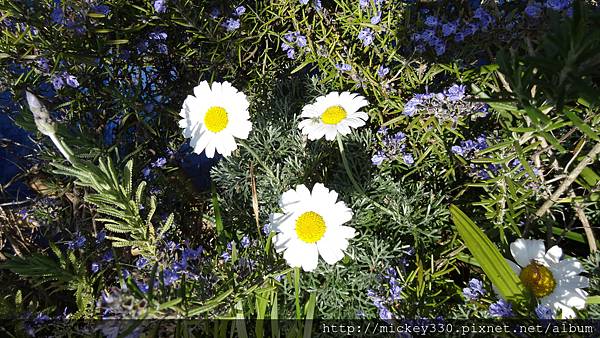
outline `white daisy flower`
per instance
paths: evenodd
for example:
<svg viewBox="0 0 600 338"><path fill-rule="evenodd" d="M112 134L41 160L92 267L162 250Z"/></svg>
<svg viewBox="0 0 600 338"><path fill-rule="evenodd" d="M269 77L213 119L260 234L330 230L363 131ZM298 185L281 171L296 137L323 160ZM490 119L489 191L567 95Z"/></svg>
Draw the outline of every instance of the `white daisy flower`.
<svg viewBox="0 0 600 338"><path fill-rule="evenodd" d="M284 213L270 214L270 223L273 230L278 234L272 238L277 252L285 251L283 257L291 267L302 267L304 271L312 271L317 267L319 254L329 264L334 264L344 257L344 251L348 246L348 239L353 238L356 234L353 228L341 225L351 220L353 214L343 201L337 202L338 195L335 191L327 189L322 183L316 183L311 192L305 185L298 185L296 188L283 193L279 201L279 205Z"/></svg>
<svg viewBox="0 0 600 338"><path fill-rule="evenodd" d="M246 139L252 127L248 110L249 103L244 93L240 92L228 82L214 82L211 87L206 80L194 88L194 95L188 95L183 104L180 115L183 119L179 121L179 126L184 129L183 134L185 138L191 138L190 145L198 155L204 150L208 158L214 157L215 151L225 156L229 156L238 147L234 138Z"/></svg>
<svg viewBox="0 0 600 338"><path fill-rule="evenodd" d="M586 306L587 292L581 289L589 287L589 278L579 275L584 271L580 262L576 258L561 259L563 253L560 247L554 246L546 252L544 242L540 240L534 240L518 239L510 245L511 253L517 264L507 259L510 266L520 278L525 287L533 294L542 306L546 306L555 310L555 315L560 309L563 319L577 317L572 308L582 309Z"/></svg>
<svg viewBox="0 0 600 338"><path fill-rule="evenodd" d="M314 103L306 105L302 110L301 117L305 119L300 122L298 126L302 131L311 140L316 140L325 136L326 140L334 140L337 134L347 135L351 132L351 128L357 128L363 126L368 119L368 114L358 110L368 105L368 101L363 97L354 93L344 92L340 93L336 92L332 92L324 96L318 97Z"/></svg>

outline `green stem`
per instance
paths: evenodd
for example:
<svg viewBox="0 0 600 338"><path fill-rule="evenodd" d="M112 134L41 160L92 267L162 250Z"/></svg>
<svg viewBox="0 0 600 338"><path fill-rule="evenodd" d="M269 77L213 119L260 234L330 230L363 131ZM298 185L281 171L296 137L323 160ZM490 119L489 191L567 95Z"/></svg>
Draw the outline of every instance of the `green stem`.
<svg viewBox="0 0 600 338"><path fill-rule="evenodd" d="M247 150L267 173L270 176L276 179L277 178L274 173L260 158L253 149L244 142L240 140L237 140L239 144Z"/></svg>
<svg viewBox="0 0 600 338"><path fill-rule="evenodd" d="M298 320L301 319L301 312L299 296L300 282L300 269L301 268L297 267L294 270L295 295L296 316Z"/></svg>
<svg viewBox="0 0 600 338"><path fill-rule="evenodd" d="M215 216L215 223L216 229L218 236L221 236L223 232L223 223L220 211L220 207L216 190L216 186L214 182L212 182L211 185L211 193L213 208Z"/></svg>
<svg viewBox="0 0 600 338"><path fill-rule="evenodd" d="M73 154L71 150L58 138L56 134L53 133L48 135L52 141L59 150L62 155L72 164L74 164L73 159Z"/></svg>
<svg viewBox="0 0 600 338"><path fill-rule="evenodd" d="M346 157L344 148L342 140L340 135L338 133L337 138L338 144L343 164L347 174L351 182L357 191L358 190L361 194L365 195L365 192L355 179L351 171L348 161Z"/></svg>

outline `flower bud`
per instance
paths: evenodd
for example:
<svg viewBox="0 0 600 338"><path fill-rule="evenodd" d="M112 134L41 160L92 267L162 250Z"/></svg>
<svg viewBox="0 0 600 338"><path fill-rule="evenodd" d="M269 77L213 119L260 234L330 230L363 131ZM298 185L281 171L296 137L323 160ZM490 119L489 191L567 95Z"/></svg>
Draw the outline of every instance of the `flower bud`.
<svg viewBox="0 0 600 338"><path fill-rule="evenodd" d="M28 104L30 109L33 114L34 120L38 129L42 134L47 135L52 135L56 133L55 125L50 116L48 111L41 101L32 93L26 90L26 96Z"/></svg>

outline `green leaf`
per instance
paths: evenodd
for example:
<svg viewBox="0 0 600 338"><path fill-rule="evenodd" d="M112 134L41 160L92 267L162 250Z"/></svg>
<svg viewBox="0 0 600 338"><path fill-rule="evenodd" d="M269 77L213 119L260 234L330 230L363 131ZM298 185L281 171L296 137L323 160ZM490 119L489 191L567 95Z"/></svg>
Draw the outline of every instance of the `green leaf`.
<svg viewBox="0 0 600 338"><path fill-rule="evenodd" d="M311 337L312 329L312 324L314 316L314 312L316 303L316 292L312 292L308 301L306 305L306 314L303 337L305 338L309 338Z"/></svg>
<svg viewBox="0 0 600 338"><path fill-rule="evenodd" d="M586 301L586 304L590 305L595 304L600 304L600 296L596 295L597 296L589 296Z"/></svg>
<svg viewBox="0 0 600 338"><path fill-rule="evenodd" d="M483 232L480 228L475 225L473 221L456 206L451 205L450 210L453 220L464 242L487 276L490 280L497 288L500 294L506 299L514 303L519 303L525 299L525 289L518 277L510 267L497 248Z"/></svg>
<svg viewBox="0 0 600 338"><path fill-rule="evenodd" d="M569 111L565 113L565 117L569 118L577 128L591 138L597 141L600 140L597 134L593 131L591 127L587 124L572 111Z"/></svg>
<svg viewBox="0 0 600 338"><path fill-rule="evenodd" d="M530 118L537 124L549 124L551 121L542 111L535 107L529 106L525 106L525 111Z"/></svg>

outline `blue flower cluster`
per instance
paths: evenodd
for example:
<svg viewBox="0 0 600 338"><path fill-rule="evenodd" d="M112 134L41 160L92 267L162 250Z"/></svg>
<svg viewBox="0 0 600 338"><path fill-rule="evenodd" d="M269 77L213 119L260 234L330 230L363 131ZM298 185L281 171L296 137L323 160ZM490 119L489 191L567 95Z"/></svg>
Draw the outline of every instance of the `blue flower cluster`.
<svg viewBox="0 0 600 338"><path fill-rule="evenodd" d="M222 23L222 27L224 27L228 33L237 30L241 25L240 21L240 17L245 13L246 9L244 6L239 6L234 9L232 13L232 17L231 17L227 19Z"/></svg>
<svg viewBox="0 0 600 338"><path fill-rule="evenodd" d="M399 284L397 271L393 268L388 268L382 277L381 290L376 291L372 290L367 290L367 295L372 301L375 306L378 310L379 318L389 323L391 320L397 318L387 307L402 299L402 288ZM381 294L388 294L389 296L385 297L381 296Z"/></svg>
<svg viewBox="0 0 600 338"><path fill-rule="evenodd" d="M463 294L465 298L471 301L479 299L481 296L485 295L486 291L483 286L483 282L475 278L474 278L469 281L468 287L463 288Z"/></svg>
<svg viewBox="0 0 600 338"><path fill-rule="evenodd" d="M415 50L419 52L426 52L427 46L433 49L438 56L442 55L446 52L448 39L452 38L456 42L462 42L465 38L473 35L479 31L486 32L496 21L484 8L480 7L474 11L473 17L474 21L470 22L457 19L452 21L445 21L433 15L427 15L424 21L426 28L420 32L414 33L411 40L415 42Z"/></svg>
<svg viewBox="0 0 600 338"><path fill-rule="evenodd" d="M459 85L455 84L441 92L435 93L415 94L404 106L403 112L405 116L411 117L418 113L423 116L432 116L436 117L438 121L452 121L457 122L459 118L463 116L480 117L485 117L488 113L488 105L484 103L468 101L469 96L466 93L466 89L464 85Z"/></svg>
<svg viewBox="0 0 600 338"><path fill-rule="evenodd" d="M429 48L434 51L436 55L440 56L446 53L448 45L452 43L461 43L470 37L480 34L488 34L491 29L497 29L505 31L514 31L515 26L523 20L523 15L513 15L511 10L504 10L499 2L499 9L497 17L491 15L487 10L482 7L477 7L470 18L458 18L451 20L444 19L430 14L428 9L421 10L425 18L422 21L425 27L421 30L414 33L411 38L414 43L414 49L416 52L423 53ZM572 16L572 0L546 0L541 2L537 1L532 1L527 4L523 11L527 17L537 19L543 15L545 9L551 10L557 12L564 12L568 17Z"/></svg>
<svg viewBox="0 0 600 338"><path fill-rule="evenodd" d="M66 72L62 72L57 74L56 74L51 78L51 82L55 90L58 90L62 88L66 85L73 88L77 88L79 87L79 83L76 77L73 75Z"/></svg>
<svg viewBox="0 0 600 338"><path fill-rule="evenodd" d="M489 146L486 136L482 134L473 140L468 140L460 141L460 143L451 147L451 152L458 156L460 156L465 159L470 160L476 158L479 152L488 148ZM470 170L469 175L479 178L483 180L488 180L491 178L490 173L492 173L495 177L501 169L501 165L491 163L483 164L477 164L469 163Z"/></svg>
<svg viewBox="0 0 600 338"><path fill-rule="evenodd" d="M479 136L474 140L468 140L460 141L460 145L455 145L451 147L451 151L455 154L460 156L466 159L474 159L478 151L484 150L488 148L488 144L486 138L483 134Z"/></svg>
<svg viewBox="0 0 600 338"><path fill-rule="evenodd" d="M383 127L378 130L377 134L381 137L381 142L382 148L375 153L371 159L373 165L379 166L386 161L392 161L400 158L406 165L410 165L414 164L414 156L410 153L406 152L406 145L407 136L402 132L398 132L392 135L388 134L388 128Z"/></svg>
<svg viewBox="0 0 600 338"><path fill-rule="evenodd" d="M50 17L51 23L61 25L68 29L72 30L78 34L84 34L86 31L86 27L84 24L86 16L90 13L95 13L105 15L109 15L111 10L107 5L97 4L93 5L90 1L83 2L86 6L76 9L70 6L64 6L61 4L61 0L54 0L54 5Z"/></svg>
<svg viewBox="0 0 600 338"><path fill-rule="evenodd" d="M285 42L282 42L281 47L284 52L286 52L288 58L292 59L296 59L296 48L301 49L307 47L307 38L298 31L294 32L290 31L283 36Z"/></svg>

